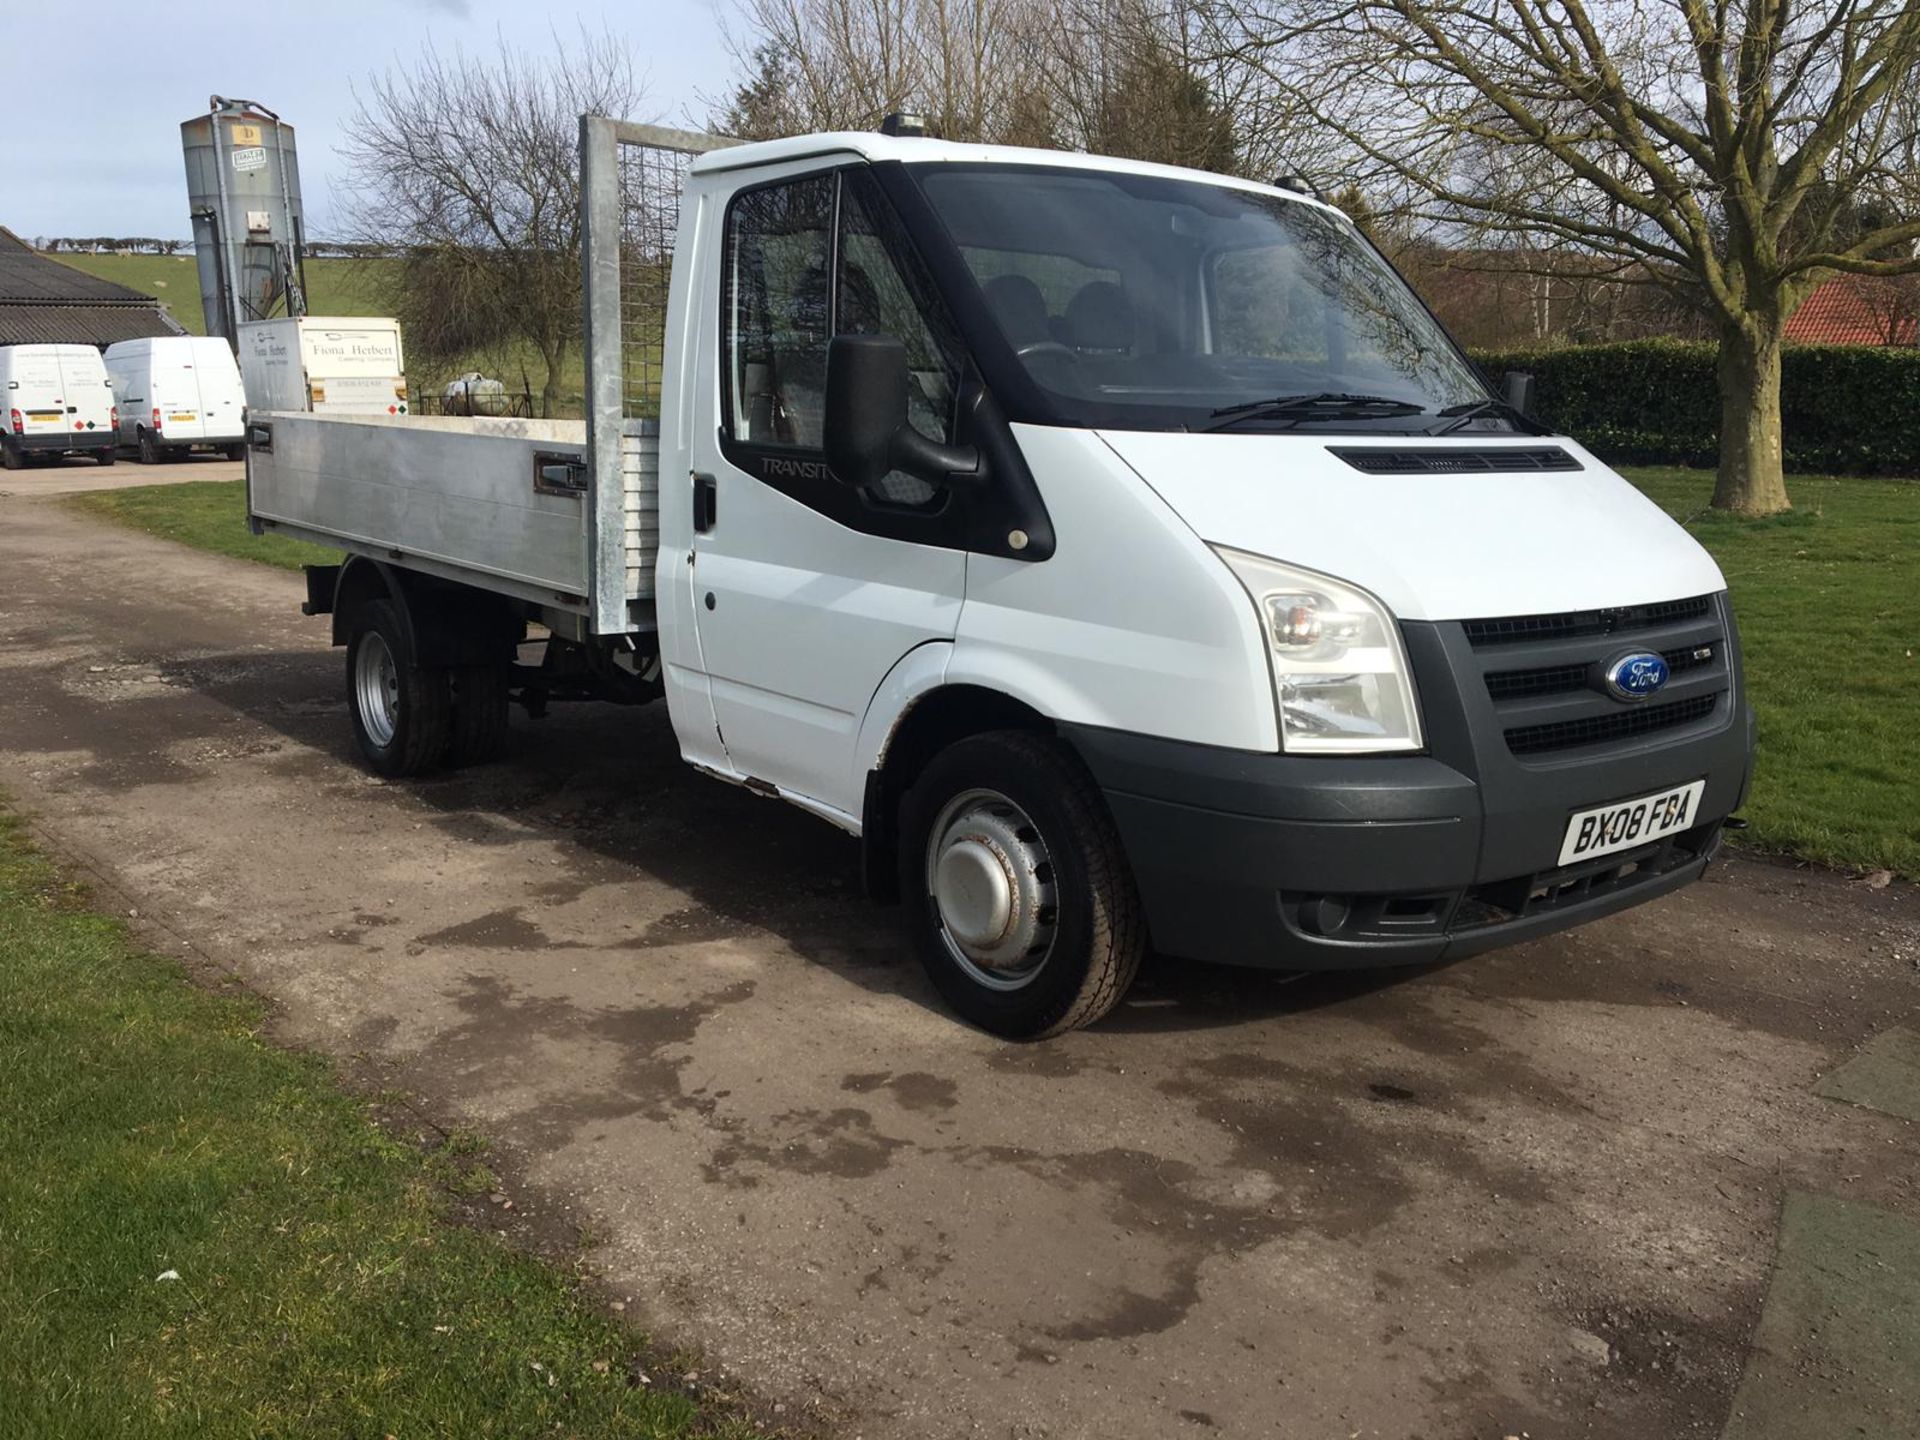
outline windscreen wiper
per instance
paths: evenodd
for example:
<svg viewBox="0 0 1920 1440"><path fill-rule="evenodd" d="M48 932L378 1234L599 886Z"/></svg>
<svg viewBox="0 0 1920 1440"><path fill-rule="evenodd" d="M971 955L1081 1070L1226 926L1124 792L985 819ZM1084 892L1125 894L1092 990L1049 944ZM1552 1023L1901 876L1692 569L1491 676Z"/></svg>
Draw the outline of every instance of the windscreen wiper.
<svg viewBox="0 0 1920 1440"><path fill-rule="evenodd" d="M1446 422L1427 433L1436 436L1451 434L1478 419L1487 418L1503 419L1525 433L1539 436L1551 433L1550 428L1505 401L1490 398L1485 400L1465 402L1443 408L1436 413L1446 418Z"/></svg>
<svg viewBox="0 0 1920 1440"><path fill-rule="evenodd" d="M1275 397L1217 408L1211 412L1212 422L1196 427L1201 432L1223 429L1248 420L1277 420L1292 424L1321 420L1387 418L1425 413L1425 406L1387 396L1338 392L1319 392Z"/></svg>

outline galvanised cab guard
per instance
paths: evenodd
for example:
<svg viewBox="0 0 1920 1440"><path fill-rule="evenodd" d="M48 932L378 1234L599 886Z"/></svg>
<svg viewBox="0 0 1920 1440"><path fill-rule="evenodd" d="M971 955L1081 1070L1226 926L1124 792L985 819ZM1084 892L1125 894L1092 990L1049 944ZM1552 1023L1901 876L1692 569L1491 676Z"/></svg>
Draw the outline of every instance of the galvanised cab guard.
<svg viewBox="0 0 1920 1440"><path fill-rule="evenodd" d="M1702 874L1747 786L1753 737L1724 579L1700 545L1594 456L1499 400L1382 256L1334 209L1284 188L1120 160L847 132L743 146L589 117L583 128L590 415L587 423L256 414L250 432L253 522L346 549L347 563L309 571L309 611L333 614L361 749L387 775L485 759L503 744L509 701L666 699L683 757L706 773L781 797L862 837L869 888L899 900L935 984L959 1013L998 1034L1035 1037L1096 1020L1123 996L1145 952L1290 969L1432 963L1590 920L1672 891ZM635 327L674 236L666 309L651 335ZM668 175L678 193L634 201L633 180ZM545 642L539 663L521 657L530 622Z"/></svg>

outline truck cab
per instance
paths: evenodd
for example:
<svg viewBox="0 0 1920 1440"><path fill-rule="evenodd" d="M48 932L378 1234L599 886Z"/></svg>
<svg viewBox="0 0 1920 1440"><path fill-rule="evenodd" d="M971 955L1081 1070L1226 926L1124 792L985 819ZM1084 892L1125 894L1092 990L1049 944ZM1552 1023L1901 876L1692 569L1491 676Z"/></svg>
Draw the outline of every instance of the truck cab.
<svg viewBox="0 0 1920 1440"><path fill-rule="evenodd" d="M542 697L574 675L630 700L664 693L683 758L706 773L788 801L862 838L869 891L898 902L935 986L963 1016L997 1034L1030 1039L1095 1021L1121 998L1148 953L1293 970L1431 964L1600 918L1672 891L1703 873L1747 787L1754 735L1724 578L1693 538L1582 446L1502 402L1388 263L1340 211L1286 188L1123 160L860 132L708 149L686 167L664 324L658 421L634 419L603 370L631 339L590 333L587 444L570 451L551 422L379 420L356 451L334 419L263 416L248 472L256 522L345 546L355 558L310 583L310 610L333 612L362 749L390 775L495 749L510 687ZM588 315L618 317L618 259L591 252L595 232L622 233L594 176L592 119L585 121ZM551 635L541 673L514 666L512 644L533 619ZM515 554L519 526L544 549Z"/></svg>
<svg viewBox="0 0 1920 1440"><path fill-rule="evenodd" d="M1137 932L1174 957L1303 968L1434 962L1596 917L1667 891L1699 875L1746 786L1751 734L1723 577L1696 541L1585 449L1505 408L1391 267L1339 211L1291 191L1123 161L859 134L741 146L693 163L673 276L679 351L661 421L662 507L660 633L675 728L688 760L882 836L941 987L976 1018L1055 1026L1124 987ZM1046 973L1061 951L1098 952L1077 987Z"/></svg>

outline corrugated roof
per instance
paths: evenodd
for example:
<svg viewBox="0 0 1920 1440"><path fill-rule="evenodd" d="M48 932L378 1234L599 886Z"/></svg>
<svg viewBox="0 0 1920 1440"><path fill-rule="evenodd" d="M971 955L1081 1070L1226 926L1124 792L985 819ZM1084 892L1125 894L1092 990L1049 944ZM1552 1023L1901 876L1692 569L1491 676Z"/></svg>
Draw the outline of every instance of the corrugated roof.
<svg viewBox="0 0 1920 1440"><path fill-rule="evenodd" d="M1920 299L1910 282L1875 276L1840 275L1818 286L1796 309L1786 324L1785 337L1789 343L1875 346L1914 345L1920 338Z"/></svg>
<svg viewBox="0 0 1920 1440"><path fill-rule="evenodd" d="M155 304L96 305L12 303L0 299L0 345L31 343L78 343L102 346L129 339L186 333Z"/></svg>
<svg viewBox="0 0 1920 1440"><path fill-rule="evenodd" d="M84 343L102 346L126 339L184 333L180 326L165 315L154 298L129 287L82 272L39 254L12 232L0 226L0 344L37 343Z"/></svg>

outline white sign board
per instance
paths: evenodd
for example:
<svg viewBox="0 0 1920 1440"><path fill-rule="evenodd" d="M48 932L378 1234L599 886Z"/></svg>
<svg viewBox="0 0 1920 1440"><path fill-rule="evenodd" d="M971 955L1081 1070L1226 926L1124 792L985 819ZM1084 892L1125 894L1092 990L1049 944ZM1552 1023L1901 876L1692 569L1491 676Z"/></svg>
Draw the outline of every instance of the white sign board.
<svg viewBox="0 0 1920 1440"><path fill-rule="evenodd" d="M265 147L256 147L236 148L232 153L232 165L237 171L248 172L264 169L267 163L267 152Z"/></svg>

